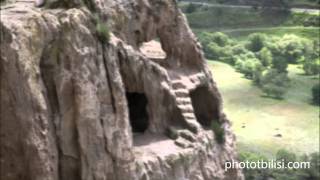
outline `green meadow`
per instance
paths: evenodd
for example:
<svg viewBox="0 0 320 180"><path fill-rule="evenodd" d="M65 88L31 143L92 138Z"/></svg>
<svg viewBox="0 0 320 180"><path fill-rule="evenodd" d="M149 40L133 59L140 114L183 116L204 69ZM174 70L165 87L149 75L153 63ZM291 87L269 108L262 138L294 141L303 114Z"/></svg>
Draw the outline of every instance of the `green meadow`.
<svg viewBox="0 0 320 180"><path fill-rule="evenodd" d="M280 149L286 149L292 152L301 154L314 152L319 150L319 107L315 106L311 104L311 86L319 80L319 76L307 76L303 75L303 71L296 65L290 65L288 69L291 81L290 84L291 85L283 100L279 100L265 97L263 92L255 86L253 86L251 81L243 77L243 74L236 72L232 66L218 61L207 61L213 73L214 78L223 97L224 103L224 108L227 115L232 122L234 131L237 137L239 150L243 151L258 152L272 156Z"/></svg>

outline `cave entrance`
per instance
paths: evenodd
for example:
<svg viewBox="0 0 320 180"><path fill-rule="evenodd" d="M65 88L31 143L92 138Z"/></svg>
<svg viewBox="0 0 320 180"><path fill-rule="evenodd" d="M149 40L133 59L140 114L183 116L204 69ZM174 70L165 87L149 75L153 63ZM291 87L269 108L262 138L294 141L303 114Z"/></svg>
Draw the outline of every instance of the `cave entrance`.
<svg viewBox="0 0 320 180"><path fill-rule="evenodd" d="M198 122L204 127L208 128L211 127L213 121L218 121L219 117L218 105L218 101L214 95L209 91L208 87L203 86L199 87L198 87L190 93L191 98L193 107L194 108L194 112Z"/></svg>
<svg viewBox="0 0 320 180"><path fill-rule="evenodd" d="M130 123L132 128L133 133L144 133L147 129L149 125L149 119L147 111L147 107L148 101L146 96L142 93L135 93L127 92L126 95L128 104L129 114Z"/></svg>

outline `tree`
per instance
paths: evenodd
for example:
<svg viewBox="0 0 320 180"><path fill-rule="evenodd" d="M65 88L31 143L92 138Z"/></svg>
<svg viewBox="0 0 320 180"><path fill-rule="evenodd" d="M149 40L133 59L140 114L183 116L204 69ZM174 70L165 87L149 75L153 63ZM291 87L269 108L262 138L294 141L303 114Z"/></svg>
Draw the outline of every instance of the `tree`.
<svg viewBox="0 0 320 180"><path fill-rule="evenodd" d="M266 36L264 34L258 33L252 33L254 34L250 34L248 38L249 40L247 46L247 48L253 52L257 52L261 50L264 46L265 44Z"/></svg>
<svg viewBox="0 0 320 180"><path fill-rule="evenodd" d="M259 59L263 66L267 67L271 65L272 63L272 61L273 57L271 52L268 48L264 47L259 53Z"/></svg>
<svg viewBox="0 0 320 180"><path fill-rule="evenodd" d="M280 55L281 56L279 56L275 58L273 58L272 65L272 67L276 69L280 72L287 72L288 63L285 57L284 57Z"/></svg>
<svg viewBox="0 0 320 180"><path fill-rule="evenodd" d="M266 10L270 9L271 10L275 8L278 8L280 10L289 11L290 6L289 5L289 1L287 0L262 0L262 8Z"/></svg>
<svg viewBox="0 0 320 180"><path fill-rule="evenodd" d="M288 63L287 59L283 54L279 44L272 44L274 45L270 45L269 49L271 50L273 58L272 61L272 68L277 70L279 72L287 72Z"/></svg>
<svg viewBox="0 0 320 180"><path fill-rule="evenodd" d="M193 3L189 3L186 9L186 13L190 14L191 13L195 12L197 9L197 5Z"/></svg>
<svg viewBox="0 0 320 180"><path fill-rule="evenodd" d="M288 63L297 63L299 59L303 58L303 56L309 56L312 50L313 50L312 46L311 42L303 38L299 37L295 35L284 35L280 40L278 44L278 47L281 52L282 55L287 59Z"/></svg>
<svg viewBox="0 0 320 180"><path fill-rule="evenodd" d="M244 74L245 77L249 79L253 79L255 72L256 71L262 67L262 65L260 62L255 56L252 52L248 52L248 53L240 55L236 58L235 67L240 73Z"/></svg>
<svg viewBox="0 0 320 180"><path fill-rule="evenodd" d="M314 104L320 105L320 83L315 84L312 88L312 100Z"/></svg>
<svg viewBox="0 0 320 180"><path fill-rule="evenodd" d="M216 43L221 47L223 47L229 44L230 40L230 39L226 34L219 32L217 32L213 34L212 37L212 41Z"/></svg>
<svg viewBox="0 0 320 180"><path fill-rule="evenodd" d="M297 160L297 158L295 154L284 149L281 149L277 151L276 155L276 159L282 161L280 160L284 160L287 164L289 162L293 162Z"/></svg>
<svg viewBox="0 0 320 180"><path fill-rule="evenodd" d="M282 99L288 88L289 84L289 78L287 77L287 73L281 72L275 69L270 69L262 76L261 80L261 84L263 92L268 96L274 97L278 99Z"/></svg>
<svg viewBox="0 0 320 180"><path fill-rule="evenodd" d="M320 74L320 58L316 58L318 59L305 59L303 63L303 70L304 70L306 75L315 75Z"/></svg>
<svg viewBox="0 0 320 180"><path fill-rule="evenodd" d="M319 45L319 40L315 40L311 45L311 48L307 48L306 53L306 55L301 60L303 67L304 72L305 70L306 75L313 75L320 74L320 56L319 58L320 50ZM310 47L309 45L308 47Z"/></svg>

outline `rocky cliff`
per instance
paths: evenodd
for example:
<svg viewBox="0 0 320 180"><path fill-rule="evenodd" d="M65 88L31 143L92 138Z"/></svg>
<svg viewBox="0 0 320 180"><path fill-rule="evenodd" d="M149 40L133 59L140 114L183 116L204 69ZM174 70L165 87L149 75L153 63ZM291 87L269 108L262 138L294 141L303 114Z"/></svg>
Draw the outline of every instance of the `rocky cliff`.
<svg viewBox="0 0 320 180"><path fill-rule="evenodd" d="M222 100L202 55L201 49L174 0L48 0L44 1L20 0L7 0L1 4L1 27L0 96L0 179L5 180L185 180L242 179L241 171L236 170L224 171L224 162L236 159L235 146L235 138L230 129L230 124L222 110ZM160 43L164 53L158 57L152 57L140 50L144 43L153 40Z"/></svg>

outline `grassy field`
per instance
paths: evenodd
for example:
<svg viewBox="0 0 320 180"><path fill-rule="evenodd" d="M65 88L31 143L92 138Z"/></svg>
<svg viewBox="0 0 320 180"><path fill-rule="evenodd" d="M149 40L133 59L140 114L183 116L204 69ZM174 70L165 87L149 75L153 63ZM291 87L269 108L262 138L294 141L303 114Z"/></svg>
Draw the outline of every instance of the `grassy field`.
<svg viewBox="0 0 320 180"><path fill-rule="evenodd" d="M301 69L294 65L290 65L289 70L289 76L291 79L291 87L286 95L284 100L280 100L264 97L260 89L252 85L250 80L245 79L242 74L238 73L230 66L221 62L209 61L209 65L224 99L224 108L227 115L233 123L233 128L237 136L238 142L238 147L240 151L250 151L263 153L268 156L272 156L279 149L284 148L297 153L307 153L319 151L319 108L310 104L311 98L310 88L313 84L320 80L318 77L304 76Z"/></svg>

